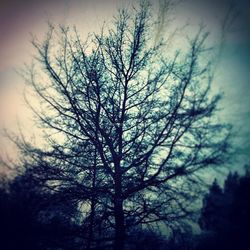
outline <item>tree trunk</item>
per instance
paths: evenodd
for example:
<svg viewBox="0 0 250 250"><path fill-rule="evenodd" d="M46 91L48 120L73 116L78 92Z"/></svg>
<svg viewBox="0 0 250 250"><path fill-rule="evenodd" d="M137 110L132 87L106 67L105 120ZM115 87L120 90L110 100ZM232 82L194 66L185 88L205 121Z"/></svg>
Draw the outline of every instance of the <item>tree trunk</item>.
<svg viewBox="0 0 250 250"><path fill-rule="evenodd" d="M88 250L91 249L91 246L93 238L93 229L94 225L95 209L95 203L94 199L92 199L91 204L91 211L90 218L89 229L87 243L86 249Z"/></svg>
<svg viewBox="0 0 250 250"><path fill-rule="evenodd" d="M90 218L89 227L87 243L86 249L89 250L91 249L92 242L93 238L93 234L94 222L95 217L96 201L95 202L96 198L95 195L92 195L91 199L91 203ZM94 163L93 167L92 186L93 194L96 188L96 175L97 153L95 149L94 154Z"/></svg>
<svg viewBox="0 0 250 250"><path fill-rule="evenodd" d="M121 176L120 169L120 165L116 166L115 185L114 209L115 221L115 233L114 250L124 250L125 238L125 224L124 217L123 204L122 189Z"/></svg>
<svg viewBox="0 0 250 250"><path fill-rule="evenodd" d="M124 250L125 238L125 231L124 218L123 203L122 199L118 198L117 198L115 202L115 237L114 246L114 250Z"/></svg>

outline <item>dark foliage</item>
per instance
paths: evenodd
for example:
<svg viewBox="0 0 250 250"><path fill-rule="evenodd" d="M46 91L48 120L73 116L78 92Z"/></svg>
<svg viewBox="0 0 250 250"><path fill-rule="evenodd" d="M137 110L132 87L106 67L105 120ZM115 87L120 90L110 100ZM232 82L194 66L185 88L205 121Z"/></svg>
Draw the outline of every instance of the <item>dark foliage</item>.
<svg viewBox="0 0 250 250"><path fill-rule="evenodd" d="M34 175L34 168L19 176L0 189L0 238L1 249L10 250L54 250L58 249L65 250L71 250L85 249L88 242L88 231L85 230L86 226L82 224L89 220L85 218L79 219L79 212L76 204L73 200L63 199L64 195L60 191L56 192L47 189L43 180ZM139 227L129 232L129 236L125 242L125 248L129 250L139 249L146 250L176 250L180 249L185 250L217 250L231 249L247 250L250 233L249 225L250 221L250 174L247 172L244 176L240 177L237 173L229 174L222 189L215 180L211 187L209 192L204 198L203 205L199 222L203 232L199 235L192 235L191 230L181 231L175 231L171 238L161 235L160 232L156 233L155 229L150 230ZM96 242L96 250L112 249L112 245Z"/></svg>
<svg viewBox="0 0 250 250"><path fill-rule="evenodd" d="M239 177L237 173L229 174L225 182L223 191L215 181L210 189L209 194L204 198L200 221L201 228L204 230L203 239L201 238L200 249L249 249L249 244L250 230L249 226L250 222L250 175L248 171L245 176Z"/></svg>
<svg viewBox="0 0 250 250"><path fill-rule="evenodd" d="M10 250L19 250L60 249L80 249L74 246L77 237L76 225L73 219L77 217L77 210L71 200L60 200L60 193L53 193L43 189L40 182L33 177L31 171L27 171L23 174L18 176L9 183L8 187L1 188L0 193L0 241L1 249Z"/></svg>

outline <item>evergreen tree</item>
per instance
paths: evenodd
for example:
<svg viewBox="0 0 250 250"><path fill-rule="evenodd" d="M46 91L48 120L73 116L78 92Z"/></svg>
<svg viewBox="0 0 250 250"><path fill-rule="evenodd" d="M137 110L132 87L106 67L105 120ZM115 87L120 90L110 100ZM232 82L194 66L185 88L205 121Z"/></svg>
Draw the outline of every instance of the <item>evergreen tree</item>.
<svg viewBox="0 0 250 250"><path fill-rule="evenodd" d="M224 220L223 211L224 213L224 202L225 202L222 188L219 185L216 179L215 180L210 188L209 193L204 197L203 202L203 206L201 212L201 217L199 222L202 229L208 230L215 231L219 230L219 228Z"/></svg>
<svg viewBox="0 0 250 250"><path fill-rule="evenodd" d="M243 250L248 249L248 241L250 234L250 230L249 226L250 222L250 176L247 172L244 176L240 177L237 173L229 173L225 181L223 191L215 180L208 193L203 200L203 205L200 218L199 223L205 234L203 234L204 238L200 242L198 249L239 249Z"/></svg>
<svg viewBox="0 0 250 250"><path fill-rule="evenodd" d="M227 177L224 184L224 193L229 195L233 196L239 184L239 176L237 172L231 173L233 172L230 172Z"/></svg>

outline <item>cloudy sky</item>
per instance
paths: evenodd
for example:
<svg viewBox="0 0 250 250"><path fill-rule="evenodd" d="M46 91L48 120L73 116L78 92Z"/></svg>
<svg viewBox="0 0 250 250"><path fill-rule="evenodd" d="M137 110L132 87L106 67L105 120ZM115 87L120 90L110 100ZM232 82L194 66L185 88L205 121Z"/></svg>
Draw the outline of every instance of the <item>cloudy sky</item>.
<svg viewBox="0 0 250 250"><path fill-rule="evenodd" d="M1 1L0 6L0 127L6 124L15 123L16 115L26 116L22 112L20 108L19 90L22 89L22 80L15 74L15 70L22 66L24 62L28 62L34 51L30 44L30 33L36 34L38 37L42 37L46 31L47 27L46 20L50 20L55 23L66 24L76 24L80 32L84 34L93 31L98 31L104 21L109 22L117 8L130 6L135 1L121 0L70 0L42 1L28 0L24 1L17 0ZM241 164L247 163L250 150L250 80L250 50L249 45L250 37L248 27L250 20L248 13L249 5L247 0L242 0L234 2L225 0L223 1L215 1L191 0L184 0L176 6L175 19L176 25L183 23L187 20L193 25L198 25L201 21L206 24L214 36L218 35L220 30L220 22L224 17L229 5L232 3L234 7L234 11L237 15L237 19L226 35L226 39L216 77L214 87L215 92L219 90L224 92L224 98L221 105L222 109L221 114L221 119L226 122L230 122L235 126L235 130L238 134L235 137L237 145L241 146L240 152L242 153L238 159ZM153 1L155 12L163 14L159 9L159 5L157 1ZM6 144L2 141L0 145L2 149L6 148ZM167 30L163 30L163 35L167 35Z"/></svg>

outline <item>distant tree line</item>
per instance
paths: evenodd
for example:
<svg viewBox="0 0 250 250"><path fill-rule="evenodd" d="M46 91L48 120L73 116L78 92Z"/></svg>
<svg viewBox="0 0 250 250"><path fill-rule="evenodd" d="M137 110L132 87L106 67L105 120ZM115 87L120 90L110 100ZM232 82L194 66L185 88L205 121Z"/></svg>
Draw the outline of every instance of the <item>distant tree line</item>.
<svg viewBox="0 0 250 250"><path fill-rule="evenodd" d="M60 190L57 192L52 192L46 189L41 180L34 178L32 171L29 170L24 173L0 188L0 229L1 249L25 249L29 250L42 249L79 249L76 245L77 241L78 229L76 222L77 218L77 206L70 197L62 198L62 193Z"/></svg>
<svg viewBox="0 0 250 250"><path fill-rule="evenodd" d="M51 191L44 186L43 181L35 176L33 170L29 170L8 182L0 188L0 231L1 249L10 250L24 249L29 250L39 250L60 249L65 250L72 249L88 249L88 232L87 227L89 218L84 216L79 212L79 208L73 197L65 196L66 190ZM143 249L147 250L156 249L168 249L172 250L179 249L203 250L222 249L248 249L250 230L249 226L250 222L250 173L246 172L245 176L240 176L236 173L229 173L222 189L215 179L208 192L203 199L203 205L200 211L200 217L198 222L202 230L200 234L193 234L191 230L176 232L168 237L163 235L159 231L139 228L133 231L132 236L126 243L127 249ZM93 249L110 249L110 247L102 247L100 243L100 246Z"/></svg>
<svg viewBox="0 0 250 250"><path fill-rule="evenodd" d="M171 250L176 249L209 250L235 250L233 249L245 250L249 249L250 226L250 172L246 171L245 175L241 176L236 172L230 172L225 180L223 188L221 187L216 179L214 181L210 187L208 193L204 196L202 208L201 207L198 223L202 232L198 234L193 234L189 231L179 234L169 239L167 244Z"/></svg>
<svg viewBox="0 0 250 250"><path fill-rule="evenodd" d="M221 188L218 184L216 179L210 188L209 193L204 198L199 223L204 232L203 234L204 238L204 243L201 249L249 249L250 245L249 241L250 235L250 174L248 170L244 176L240 176L236 173L229 173L224 184L224 188Z"/></svg>

